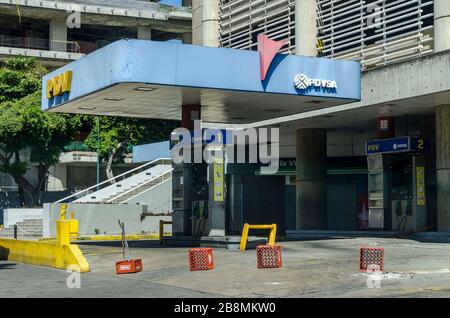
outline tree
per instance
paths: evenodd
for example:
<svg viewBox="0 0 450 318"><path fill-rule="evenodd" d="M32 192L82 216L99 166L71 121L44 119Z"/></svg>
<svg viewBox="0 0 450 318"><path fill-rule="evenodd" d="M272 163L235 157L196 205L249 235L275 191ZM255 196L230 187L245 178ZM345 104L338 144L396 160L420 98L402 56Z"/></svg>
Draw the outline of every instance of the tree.
<svg viewBox="0 0 450 318"><path fill-rule="evenodd" d="M114 178L112 168L114 164L122 163L129 152L130 147L134 145L149 143L168 140L172 131L178 126L178 122L147 119L141 119L114 117L105 117L101 116L93 125L92 131L85 141L85 144L94 151L98 152L101 158L106 164L106 172L108 179ZM99 121L100 127L97 125ZM100 136L98 133L100 130Z"/></svg>
<svg viewBox="0 0 450 318"><path fill-rule="evenodd" d="M41 77L46 72L45 68L34 59L21 57L7 60L0 70L0 171L11 175L18 186L28 195L31 206L39 206L41 190L50 167L58 162L60 155L63 151L65 146L75 137L81 124L80 117L76 116L55 114L41 111ZM34 181L26 176L27 172L34 167L37 171L37 176Z"/></svg>

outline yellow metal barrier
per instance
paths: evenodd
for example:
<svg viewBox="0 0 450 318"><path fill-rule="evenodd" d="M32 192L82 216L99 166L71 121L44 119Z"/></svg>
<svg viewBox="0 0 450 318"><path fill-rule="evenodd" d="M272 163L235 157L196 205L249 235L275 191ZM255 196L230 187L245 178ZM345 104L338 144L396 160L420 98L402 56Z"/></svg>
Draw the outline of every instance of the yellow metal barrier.
<svg viewBox="0 0 450 318"><path fill-rule="evenodd" d="M246 223L244 226L241 239L240 250L245 252L248 238L248 234L250 229L255 230L270 230L269 240L269 244L270 246L274 246L275 245L276 237L277 226L276 224L268 225L250 225Z"/></svg>
<svg viewBox="0 0 450 318"><path fill-rule="evenodd" d="M163 244L164 234L164 225L172 225L172 222L170 221L166 221L160 220L159 235L159 239L161 244Z"/></svg>

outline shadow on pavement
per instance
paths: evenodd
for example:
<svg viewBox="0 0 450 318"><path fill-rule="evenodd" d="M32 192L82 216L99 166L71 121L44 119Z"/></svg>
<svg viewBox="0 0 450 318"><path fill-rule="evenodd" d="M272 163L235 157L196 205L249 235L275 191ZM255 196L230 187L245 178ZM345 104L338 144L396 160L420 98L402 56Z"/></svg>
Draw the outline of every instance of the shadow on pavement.
<svg viewBox="0 0 450 318"><path fill-rule="evenodd" d="M130 248L168 248L168 247L161 246L160 241L152 240L144 240L134 241L128 240L128 244ZM77 245L84 246L82 245L91 246L95 246L116 247L122 247L122 245L121 241L81 241L76 243Z"/></svg>
<svg viewBox="0 0 450 318"><path fill-rule="evenodd" d="M6 270L15 268L18 265L14 263L3 263L5 264L0 264L0 270Z"/></svg>

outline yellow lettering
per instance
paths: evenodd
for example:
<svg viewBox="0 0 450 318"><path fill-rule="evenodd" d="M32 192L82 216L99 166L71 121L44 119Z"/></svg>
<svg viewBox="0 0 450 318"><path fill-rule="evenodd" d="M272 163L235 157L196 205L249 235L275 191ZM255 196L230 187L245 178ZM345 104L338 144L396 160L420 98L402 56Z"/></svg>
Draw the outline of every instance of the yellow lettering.
<svg viewBox="0 0 450 318"><path fill-rule="evenodd" d="M48 99L58 96L71 91L72 79L72 71L68 71L49 80L47 80L46 85L46 94Z"/></svg>
<svg viewBox="0 0 450 318"><path fill-rule="evenodd" d="M418 142L418 149L423 150L424 148L424 140L420 139Z"/></svg>
<svg viewBox="0 0 450 318"><path fill-rule="evenodd" d="M62 91L63 93L70 92L72 83L72 71L67 71L62 75L63 79Z"/></svg>
<svg viewBox="0 0 450 318"><path fill-rule="evenodd" d="M48 81L47 79L46 86L46 94L48 99L50 99L54 96L53 93L53 79L49 79Z"/></svg>
<svg viewBox="0 0 450 318"><path fill-rule="evenodd" d="M54 78L54 91L53 89L54 96L58 96L62 94L62 77L63 76L59 75Z"/></svg>
<svg viewBox="0 0 450 318"><path fill-rule="evenodd" d="M369 145L368 148L369 151L375 151L379 150L379 146L378 144L376 145Z"/></svg>

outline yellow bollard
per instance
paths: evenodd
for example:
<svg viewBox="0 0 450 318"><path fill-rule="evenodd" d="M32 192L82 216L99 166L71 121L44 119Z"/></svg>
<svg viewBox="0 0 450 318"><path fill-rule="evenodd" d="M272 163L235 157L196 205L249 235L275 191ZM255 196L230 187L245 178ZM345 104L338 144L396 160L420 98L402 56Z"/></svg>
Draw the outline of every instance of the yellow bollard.
<svg viewBox="0 0 450 318"><path fill-rule="evenodd" d="M79 221L77 220L75 220L75 216L74 211L71 211L70 214L70 221L69 219L70 227L70 238L73 239L77 239L79 230Z"/></svg>
<svg viewBox="0 0 450 318"><path fill-rule="evenodd" d="M241 251L245 251L247 243L249 230L251 229L256 230L270 230L269 240L268 245L270 246L274 246L276 242L276 238L277 226L276 224L268 225L250 225L246 223L244 226L241 239L240 248Z"/></svg>
<svg viewBox="0 0 450 318"><path fill-rule="evenodd" d="M275 246L276 241L277 225L275 224L273 224L272 227L269 237L269 243L267 243L271 246Z"/></svg>
<svg viewBox="0 0 450 318"><path fill-rule="evenodd" d="M66 217L68 205L66 204L61 204L60 207L60 220L66 220Z"/></svg>
<svg viewBox="0 0 450 318"><path fill-rule="evenodd" d="M159 235L160 244L163 245L164 241L164 225L172 225L172 223L173 222L169 221L160 220L160 224Z"/></svg>
<svg viewBox="0 0 450 318"><path fill-rule="evenodd" d="M70 221L64 220L57 220L56 223L57 228L56 235L57 244L63 246L71 245L70 244Z"/></svg>

